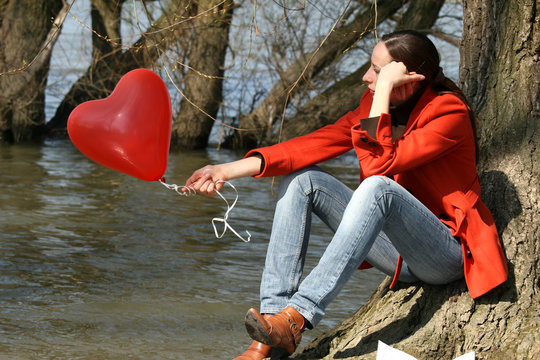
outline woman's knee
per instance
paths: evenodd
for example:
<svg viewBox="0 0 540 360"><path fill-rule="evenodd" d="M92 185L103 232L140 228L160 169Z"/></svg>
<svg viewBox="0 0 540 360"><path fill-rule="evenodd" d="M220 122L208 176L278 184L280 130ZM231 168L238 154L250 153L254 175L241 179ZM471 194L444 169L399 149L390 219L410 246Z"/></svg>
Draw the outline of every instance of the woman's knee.
<svg viewBox="0 0 540 360"><path fill-rule="evenodd" d="M385 176L375 175L367 178L362 181L354 193L363 194L377 194L383 191L388 189L391 184L392 180Z"/></svg>
<svg viewBox="0 0 540 360"><path fill-rule="evenodd" d="M317 175L325 172L317 166L311 166L306 168L295 171L289 174L283 176L281 180L279 193L284 194L291 186L297 187L304 192L309 192L313 185L313 178Z"/></svg>

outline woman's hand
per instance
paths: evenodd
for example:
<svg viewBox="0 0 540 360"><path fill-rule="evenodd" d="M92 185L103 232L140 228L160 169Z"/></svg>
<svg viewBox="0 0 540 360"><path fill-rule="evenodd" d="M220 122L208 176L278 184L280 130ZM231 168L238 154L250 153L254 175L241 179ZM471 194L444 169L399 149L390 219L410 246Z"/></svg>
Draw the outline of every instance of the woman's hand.
<svg viewBox="0 0 540 360"><path fill-rule="evenodd" d="M383 67L382 67L378 78L378 82L387 83L391 85L392 90L390 96L390 102L394 104L407 100L414 92L418 87L418 82L425 79L424 75L413 72L409 72L403 62L400 62L393 61Z"/></svg>
<svg viewBox="0 0 540 360"><path fill-rule="evenodd" d="M386 81L392 83L393 87L398 87L407 84L416 82L421 81L425 79L424 75L413 72L408 72L408 71L404 63L400 62L392 61L386 65L381 68L378 78L378 82L380 81L384 82Z"/></svg>
<svg viewBox="0 0 540 360"><path fill-rule="evenodd" d="M185 186L182 190L188 193L187 187L199 193L208 196L213 196L216 194L215 190L220 190L223 185L223 181L229 180L223 170L225 164L220 165L208 165L195 171L186 182Z"/></svg>
<svg viewBox="0 0 540 360"><path fill-rule="evenodd" d="M188 179L183 190L185 192L189 192L188 188L194 190L199 193L208 196L214 196L223 186L223 181L226 181L237 178L256 175L260 172L262 162L262 158L260 155L256 155L233 162L216 165L208 165L195 171Z"/></svg>
<svg viewBox="0 0 540 360"><path fill-rule="evenodd" d="M424 75L413 72L408 72L406 66L401 62L392 61L381 68L376 84L373 103L370 113L370 117L380 116L381 113L389 113L390 104L398 104L408 99L419 87L419 82L425 79Z"/></svg>

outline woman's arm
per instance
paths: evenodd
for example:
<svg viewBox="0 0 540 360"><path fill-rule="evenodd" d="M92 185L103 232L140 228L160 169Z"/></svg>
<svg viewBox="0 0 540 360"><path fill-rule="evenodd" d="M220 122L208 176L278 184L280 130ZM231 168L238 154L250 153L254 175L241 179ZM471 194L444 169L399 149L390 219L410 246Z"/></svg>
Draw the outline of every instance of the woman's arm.
<svg viewBox="0 0 540 360"><path fill-rule="evenodd" d="M361 168L364 176L379 175L392 175L404 172L431 162L458 147L464 151L459 156L469 158L474 162L474 137L466 105L456 96L448 94L438 96L432 90L428 89L429 94L424 94L417 106L421 107L410 121L410 127L402 137L393 142L390 114L381 114L376 132L376 137L372 137L367 131L358 126L352 129L353 142L361 164Z"/></svg>
<svg viewBox="0 0 540 360"><path fill-rule="evenodd" d="M220 190L224 183L218 181L226 181L237 178L252 176L257 174L260 172L262 163L262 157L256 153L255 155L236 161L215 165L208 165L195 171L186 182L185 187L188 187L196 191L201 194L208 196L212 196L216 194L215 190Z"/></svg>

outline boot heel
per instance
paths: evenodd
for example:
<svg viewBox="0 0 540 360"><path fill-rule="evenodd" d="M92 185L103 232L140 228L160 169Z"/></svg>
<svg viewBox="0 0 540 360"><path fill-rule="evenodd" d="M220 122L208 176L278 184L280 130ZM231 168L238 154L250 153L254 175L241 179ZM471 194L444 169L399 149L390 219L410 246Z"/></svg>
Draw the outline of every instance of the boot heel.
<svg viewBox="0 0 540 360"><path fill-rule="evenodd" d="M268 328L263 325L267 325L265 321L257 311L251 311L255 309L250 309L247 313L245 319L245 326L249 336L253 339L267 345L273 346L274 343L267 329Z"/></svg>
<svg viewBox="0 0 540 360"><path fill-rule="evenodd" d="M305 320L301 314L295 309L291 307L287 307L277 314L264 318L256 309L249 309L245 318L245 324L247 332L252 339L271 346L284 348L290 355L294 352L301 340L305 325Z"/></svg>

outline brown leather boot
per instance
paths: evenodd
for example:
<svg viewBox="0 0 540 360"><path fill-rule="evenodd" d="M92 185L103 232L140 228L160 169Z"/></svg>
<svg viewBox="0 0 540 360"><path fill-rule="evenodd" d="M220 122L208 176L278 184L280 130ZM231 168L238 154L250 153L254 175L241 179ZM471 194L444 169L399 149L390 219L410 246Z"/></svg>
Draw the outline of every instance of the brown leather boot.
<svg viewBox="0 0 540 360"><path fill-rule="evenodd" d="M305 320L301 314L295 309L289 306L280 312L270 317L263 317L257 310L253 309L248 310L245 321L247 331L251 338L267 345L285 348L289 354L293 354L301 340L302 334L305 327Z"/></svg>
<svg viewBox="0 0 540 360"><path fill-rule="evenodd" d="M262 343L257 341L253 341L252 343L244 353L238 356L233 360L261 360L269 356L272 350L271 346Z"/></svg>

